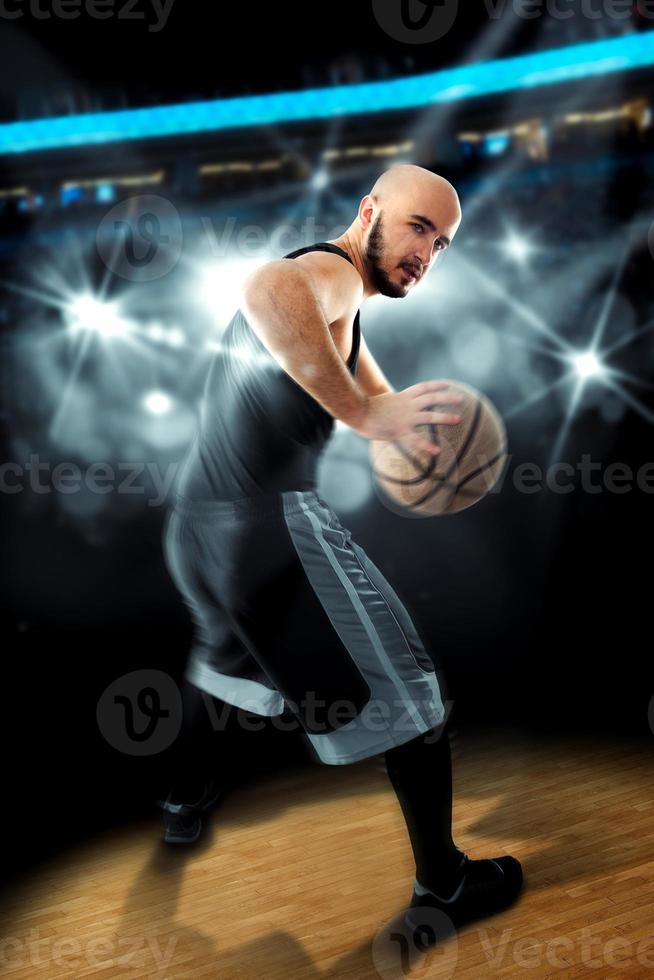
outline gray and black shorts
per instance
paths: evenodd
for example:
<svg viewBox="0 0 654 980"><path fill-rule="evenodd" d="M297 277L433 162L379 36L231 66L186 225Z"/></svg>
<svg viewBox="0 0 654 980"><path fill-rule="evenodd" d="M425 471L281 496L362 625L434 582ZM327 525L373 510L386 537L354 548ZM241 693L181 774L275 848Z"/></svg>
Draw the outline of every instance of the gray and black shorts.
<svg viewBox="0 0 654 980"><path fill-rule="evenodd" d="M441 664L427 652L402 601L330 507L313 489L265 494L232 501L192 501L177 495L164 527L164 550L167 567L194 620L194 640L184 675L194 685L229 704L263 716L294 714L318 762L329 764L349 764L381 753L446 721L447 690Z"/></svg>

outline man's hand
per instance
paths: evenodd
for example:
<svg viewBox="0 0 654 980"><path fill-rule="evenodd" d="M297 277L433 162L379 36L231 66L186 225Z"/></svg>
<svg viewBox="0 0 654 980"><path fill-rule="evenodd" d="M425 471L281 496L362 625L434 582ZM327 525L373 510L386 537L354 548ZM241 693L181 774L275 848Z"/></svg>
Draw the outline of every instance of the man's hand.
<svg viewBox="0 0 654 980"><path fill-rule="evenodd" d="M366 407L359 421L355 424L350 423L350 428L369 440L391 440L405 437L409 443L434 455L440 452L440 448L415 431L417 426L431 423L440 424L458 424L462 416L453 413L432 410L435 405L453 405L462 403L463 397L442 389L450 387L448 382L431 380L417 383L399 392L387 392L367 398Z"/></svg>

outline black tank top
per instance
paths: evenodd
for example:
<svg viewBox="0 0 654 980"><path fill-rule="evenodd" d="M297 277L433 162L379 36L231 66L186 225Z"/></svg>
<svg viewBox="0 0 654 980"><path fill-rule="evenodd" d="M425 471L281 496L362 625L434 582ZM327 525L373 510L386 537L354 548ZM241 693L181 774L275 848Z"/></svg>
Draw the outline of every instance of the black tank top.
<svg viewBox="0 0 654 980"><path fill-rule="evenodd" d="M227 500L277 491L317 489L317 469L320 455L332 433L336 421L313 397L282 368L258 337L239 308L229 323L210 366L203 393L198 432L176 478L176 491L186 498ZM327 242L321 242L289 252L284 258L293 258L314 250L333 252L352 262L346 250ZM360 341L359 310L353 322L353 345L347 364L352 374L356 373Z"/></svg>

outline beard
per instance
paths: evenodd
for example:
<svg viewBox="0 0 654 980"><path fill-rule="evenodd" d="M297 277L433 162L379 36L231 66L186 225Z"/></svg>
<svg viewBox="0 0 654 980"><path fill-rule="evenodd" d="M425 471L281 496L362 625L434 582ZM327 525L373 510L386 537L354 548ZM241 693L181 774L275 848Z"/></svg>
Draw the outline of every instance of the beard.
<svg viewBox="0 0 654 980"><path fill-rule="evenodd" d="M404 297L408 292L402 285L393 282L381 264L384 252L384 246L382 230L382 214L380 213L375 220L371 228L365 245L364 254L373 283L378 292L383 295L394 298Z"/></svg>

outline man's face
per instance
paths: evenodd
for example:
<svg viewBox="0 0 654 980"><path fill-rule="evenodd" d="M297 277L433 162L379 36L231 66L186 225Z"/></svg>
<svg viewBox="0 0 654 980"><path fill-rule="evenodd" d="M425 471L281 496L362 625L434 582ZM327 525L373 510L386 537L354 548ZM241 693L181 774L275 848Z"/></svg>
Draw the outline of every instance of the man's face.
<svg viewBox="0 0 654 980"><path fill-rule="evenodd" d="M444 223L438 224L435 215L422 214L422 207L415 214L411 208L406 213L395 215L387 222L382 222L381 211L374 219L365 243L364 254L374 286L381 295L397 298L405 297L413 286L423 280L440 253L447 247L453 238L460 220L451 207L445 212Z"/></svg>

